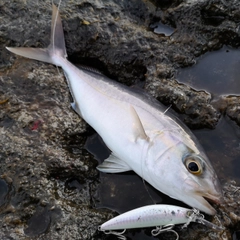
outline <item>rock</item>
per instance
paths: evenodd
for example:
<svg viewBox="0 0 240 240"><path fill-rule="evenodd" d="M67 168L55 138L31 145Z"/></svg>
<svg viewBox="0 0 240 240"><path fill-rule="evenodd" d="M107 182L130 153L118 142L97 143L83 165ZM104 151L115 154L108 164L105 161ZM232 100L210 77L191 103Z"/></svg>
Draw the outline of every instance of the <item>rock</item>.
<svg viewBox="0 0 240 240"><path fill-rule="evenodd" d="M227 96L223 95L225 96L221 96L215 103L222 111L239 125L240 125L240 97L238 96Z"/></svg>
<svg viewBox="0 0 240 240"><path fill-rule="evenodd" d="M97 161L84 148L85 139L94 132L70 107L70 95L62 71L50 65L18 57L6 51L4 46L46 47L49 43L51 12L51 1L18 1L20 2L2 0L0 4L0 44L3 49L0 53L0 160L1 164L0 175L5 190L0 195L0 228L0 239L27 239L31 238L46 239L104 239L103 233L98 233L97 226L113 216L113 212L95 208L98 198L99 175L96 169ZM68 54L70 60L77 64L86 64L97 68L108 76L126 85L143 85L146 92L177 111L181 118L192 128L214 128L218 122L221 114L226 113L231 119L239 124L239 110L236 106L239 102L238 97L222 97L220 105L213 102L211 94L203 91L197 91L176 81L176 71L181 67L191 66L201 54L221 48L224 43L238 48L240 42L239 35L240 3L236 0L229 1L213 0L209 1L179 0L164 1L160 4L156 0L148 1L137 0L129 1L118 1L114 0L104 1L87 0L75 2L61 2L60 12L62 17ZM236 196L233 194L238 187L226 186L232 198L220 208L218 216L226 227L226 231L218 233L207 231L204 226L192 225L181 236L187 239L231 239L230 228L238 231L239 215ZM148 26L159 21L176 29L171 36L158 35Z"/></svg>

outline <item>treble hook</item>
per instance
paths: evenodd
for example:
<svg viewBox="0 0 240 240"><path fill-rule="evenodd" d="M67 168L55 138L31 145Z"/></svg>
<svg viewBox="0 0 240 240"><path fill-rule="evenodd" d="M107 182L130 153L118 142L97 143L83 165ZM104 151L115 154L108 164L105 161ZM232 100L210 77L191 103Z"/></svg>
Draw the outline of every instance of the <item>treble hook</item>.
<svg viewBox="0 0 240 240"><path fill-rule="evenodd" d="M121 232L114 231L108 230L107 230L102 231L106 234L112 234L118 237L118 239L123 240L127 240L127 239L123 234L125 233L126 229L125 229Z"/></svg>
<svg viewBox="0 0 240 240"><path fill-rule="evenodd" d="M164 232L173 232L176 236L177 237L176 240L180 239L179 238L179 237L178 233L174 230L173 231L173 227L176 225L172 224L168 224L168 225L161 226L157 226L156 228L151 231L152 236L156 236Z"/></svg>

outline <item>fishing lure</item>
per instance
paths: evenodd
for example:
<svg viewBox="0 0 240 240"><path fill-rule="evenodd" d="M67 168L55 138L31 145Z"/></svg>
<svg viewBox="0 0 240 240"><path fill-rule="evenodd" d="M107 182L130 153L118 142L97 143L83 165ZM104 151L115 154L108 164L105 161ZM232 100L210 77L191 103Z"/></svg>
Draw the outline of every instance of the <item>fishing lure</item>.
<svg viewBox="0 0 240 240"><path fill-rule="evenodd" d="M118 238L122 240L126 240L126 238L123 234L125 233L126 229L138 228L153 227L157 227L151 231L152 236L156 236L163 232L172 232L177 236L176 240L178 240L179 236L177 232L172 228L178 224L184 224L181 228L186 228L191 222L195 222L200 223L211 228L215 230L223 230L224 228L216 225L204 219L204 215L199 213L198 209L189 209L181 207L170 205L157 205L156 204L142 207L126 212L118 216L113 218L99 226L98 230L102 231L106 234L112 234L118 236ZM121 233L113 230L123 230Z"/></svg>

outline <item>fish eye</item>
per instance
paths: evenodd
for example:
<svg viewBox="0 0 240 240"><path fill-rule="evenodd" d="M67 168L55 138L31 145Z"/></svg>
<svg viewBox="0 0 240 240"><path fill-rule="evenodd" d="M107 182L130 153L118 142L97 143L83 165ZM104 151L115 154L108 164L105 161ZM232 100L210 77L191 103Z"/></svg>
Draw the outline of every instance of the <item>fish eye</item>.
<svg viewBox="0 0 240 240"><path fill-rule="evenodd" d="M194 156L189 155L191 156L186 156L185 160L184 158L185 165L188 171L193 174L195 175L199 175L202 174L202 162L200 158L196 156L192 155Z"/></svg>

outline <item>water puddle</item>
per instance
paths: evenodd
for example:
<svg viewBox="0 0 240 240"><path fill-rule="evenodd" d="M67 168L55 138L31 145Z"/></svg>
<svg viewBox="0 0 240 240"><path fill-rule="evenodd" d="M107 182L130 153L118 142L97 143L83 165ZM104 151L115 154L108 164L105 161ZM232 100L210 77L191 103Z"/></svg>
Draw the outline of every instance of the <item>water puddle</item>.
<svg viewBox="0 0 240 240"><path fill-rule="evenodd" d="M212 52L208 52L204 55L200 56L196 65L190 67L179 69L177 77L178 81L189 85L195 89L200 90L205 90L215 95L228 94L233 94L240 95L240 50L236 49L226 46L223 47L223 48L217 51Z"/></svg>
<svg viewBox="0 0 240 240"><path fill-rule="evenodd" d="M194 130L193 133L194 133L206 152L211 162L215 168L217 172L220 179L223 183L231 179L235 180L240 185L240 177L239 173L240 165L240 128L236 125L237 124L226 117L223 117L217 125L216 129L212 130L205 129L199 130Z"/></svg>
<svg viewBox="0 0 240 240"><path fill-rule="evenodd" d="M152 24L149 26L152 30L153 28L153 32L160 35L166 36L170 36L174 33L175 29L171 27L160 22L157 22Z"/></svg>

